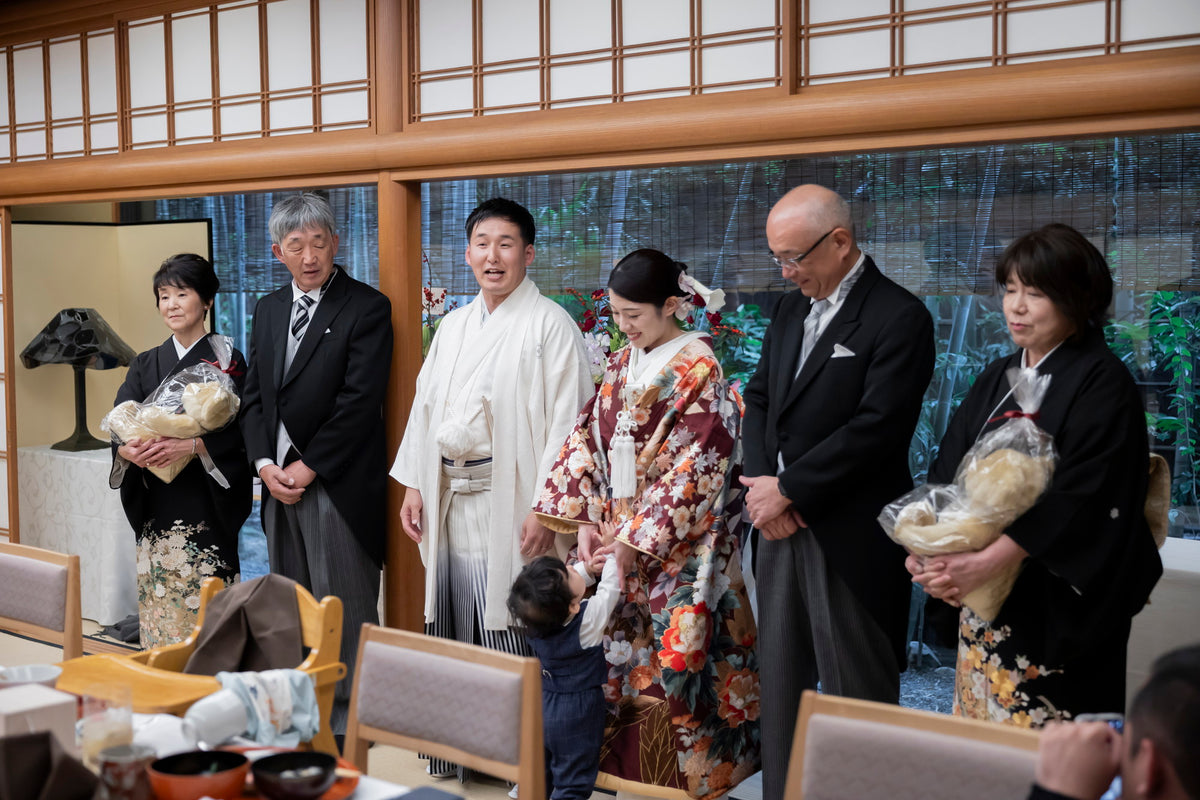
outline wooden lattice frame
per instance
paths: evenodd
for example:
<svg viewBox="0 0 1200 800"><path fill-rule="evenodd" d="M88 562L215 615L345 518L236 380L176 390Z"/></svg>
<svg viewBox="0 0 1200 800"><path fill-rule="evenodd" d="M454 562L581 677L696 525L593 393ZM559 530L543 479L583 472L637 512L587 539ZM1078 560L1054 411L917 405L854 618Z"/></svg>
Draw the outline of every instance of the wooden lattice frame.
<svg viewBox="0 0 1200 800"><path fill-rule="evenodd" d="M773 25L702 34L702 2L697 0L690 2L688 36L627 45L623 43L622 4L631 0L609 0L614 43L609 47L553 53L550 48L551 0L538 0L538 56L486 62L483 57L483 0L472 0L472 64L424 71L420 69L420 43L416 39L411 43L408 69L411 100L409 121L428 120L465 115L480 116L487 113L548 109L585 103L618 103L643 97L682 94L694 95L720 90L781 85L778 54L783 28L782 12L777 8ZM742 80L705 83L703 71L703 54L707 48L771 41L776 46L775 74ZM689 83L641 90L627 90L624 85L623 63L627 58L680 52L690 53ZM552 99L551 72L555 66L573 66L609 62L612 70L612 92ZM526 103L488 106L483 101L483 81L486 76L538 71L540 89L539 100ZM433 113L422 113L420 109L421 87L427 84L470 77L473 85L472 107ZM420 31L419 2L411 2L409 6L409 30Z"/></svg>
<svg viewBox="0 0 1200 800"><path fill-rule="evenodd" d="M21 51L40 50L43 76L43 120L0 127L0 136L7 136L9 157L0 163L98 155L144 148L262 137L285 134L319 132L371 126L373 102L369 99L367 117L330 123L322 119L322 99L340 94L366 91L369 98L373 95L374 31L373 0L367 0L366 58L368 69L366 79L323 83L321 79L320 0L309 0L310 62L314 79L311 84L270 90L267 9L272 0L245 0L233 7L228 3L211 3L202 7L148 15L134 11L118 15L115 28L50 37L0 48L0 57L6 65L8 120L16 120L16 100L14 56ZM258 17L259 89L251 93L220 94L218 21L220 13L254 7ZM210 81L213 90L210 98L177 102L174 95L175 73L172 54L174 22L202 16L209 19ZM138 107L132 104L129 70L130 31L153 25L163 25L165 103ZM82 115L55 118L52 106L51 45L79 42ZM117 113L95 114L91 108L88 55L88 41L99 36L113 36L117 62ZM299 97L311 98L312 123L307 125L272 125L270 102ZM232 132L222 130L221 109L240 105L259 104L261 121L257 128ZM176 113L206 109L212 116L212 134L186 136L177 132ZM166 138L134 142L132 129L135 119L165 115ZM19 135L39 131L45 134L43 153L17 158ZM118 144L114 147L95 146L92 136L92 125L115 122L118 127ZM54 131L72 127L82 127L83 147L66 150L55 148Z"/></svg>
<svg viewBox="0 0 1200 800"><path fill-rule="evenodd" d="M1103 0L1105 20L1104 41L1066 47L1009 52L1007 19L1016 15L1077 6L1096 5L1096 0L1060 0L1056 2L1034 4L1020 0L967 0L963 2L947 2L937 7L905 11L904 0L890 0L891 9L887 14L812 23L810 3L800 3L793 45L799 57L794 80L788 83L794 88L832 80L848 80L884 76L893 77L939 69L996 66L1068 56L1114 54L1148 46L1167 46L1200 43L1200 36L1195 32L1152 38L1137 38L1124 35L1122 20L1122 0ZM904 43L904 31L919 26L973 18L990 18L992 22L992 51L988 54L964 58L906 63ZM887 68L817 73L811 67L809 42L820 38L852 32L856 33L889 30L889 55Z"/></svg>

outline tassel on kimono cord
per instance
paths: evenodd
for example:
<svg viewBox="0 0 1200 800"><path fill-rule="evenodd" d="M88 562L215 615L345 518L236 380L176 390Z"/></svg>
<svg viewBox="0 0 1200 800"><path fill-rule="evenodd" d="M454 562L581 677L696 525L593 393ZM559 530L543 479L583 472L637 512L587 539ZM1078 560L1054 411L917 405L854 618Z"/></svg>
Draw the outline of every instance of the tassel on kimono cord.
<svg viewBox="0 0 1200 800"><path fill-rule="evenodd" d="M613 499L626 499L634 497L637 488L636 463L633 438L631 434L633 426L631 415L628 411L620 411L617 416L617 421L609 452L610 486Z"/></svg>

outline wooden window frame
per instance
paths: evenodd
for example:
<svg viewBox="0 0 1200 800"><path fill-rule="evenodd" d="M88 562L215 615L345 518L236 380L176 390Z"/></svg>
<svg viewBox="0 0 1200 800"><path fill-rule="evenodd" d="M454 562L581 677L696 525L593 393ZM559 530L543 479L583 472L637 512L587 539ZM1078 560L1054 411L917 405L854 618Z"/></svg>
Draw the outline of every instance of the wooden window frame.
<svg viewBox="0 0 1200 800"><path fill-rule="evenodd" d="M1102 0L1104 19L1104 40L1089 44L1018 52L1008 51L1008 21L1012 16L1078 6L1096 6L1098 0L1062 0L1034 5L1008 0L962 0L948 3L940 8L905 10L902 0L892 0L890 13L826 22L810 22L810 4L802 2L799 23L784 30L795 30L792 46L800 55L794 75L786 83L793 91L822 82L852 79L857 75L885 72L889 77L918 74L934 69L1000 66L1016 63L1028 63L1031 59L1068 56L1072 54L1118 54L1149 45L1188 45L1200 42L1200 35L1189 33L1149 38L1125 37L1122 22L1122 0ZM992 20L991 53L963 58L909 63L905 57L904 36L907 29L949 21L988 18ZM809 58L809 41L827 36L873 30L888 30L889 51L888 66L844 72L813 73ZM797 4L784 2L789 7Z"/></svg>
<svg viewBox="0 0 1200 800"><path fill-rule="evenodd" d="M233 94L221 94L219 64L219 25L221 0L198 4L190 1L171 4L117 3L101 29L80 28L92 19L81 17L73 30L69 21L59 20L51 27L29 32L23 41L10 30L0 37L0 58L4 59L9 84L7 116L15 121L13 67L14 51L39 50L43 67L43 121L11 124L3 135L8 139L9 156L0 163L39 163L43 161L162 147L349 129L370 129L375 123L373 117L375 89L373 78L375 28L374 0L366 0L367 75L362 79L329 83L321 82L321 0L308 0L310 57L313 83L276 90L270 89L268 0L243 0L239 8L253 8L257 14L259 82L256 91ZM210 76L211 97L176 103L173 43L175 21L199 17L209 20ZM133 106L129 66L131 31L152 26L162 26L164 102L148 106ZM52 114L50 47L65 41L78 41L81 59L82 116L55 119ZM88 41L99 33L113 36L117 61L116 86L118 112L93 117L90 111ZM367 92L367 118L331 122L324 119L322 99L348 92ZM311 121L302 125L272 126L272 101L309 97ZM259 125L252 130L223 131L221 109L250 104L259 104ZM176 117L180 111L207 110L211 116L211 133L177 136ZM164 139L134 141L133 128L136 119L162 116L166 122ZM116 121L118 131L116 147L98 152L92 149L92 125ZM56 150L53 142L55 129L67 126L81 126L83 138L82 150ZM42 154L17 158L18 134L42 131L45 141ZM60 28L70 32L51 35Z"/></svg>

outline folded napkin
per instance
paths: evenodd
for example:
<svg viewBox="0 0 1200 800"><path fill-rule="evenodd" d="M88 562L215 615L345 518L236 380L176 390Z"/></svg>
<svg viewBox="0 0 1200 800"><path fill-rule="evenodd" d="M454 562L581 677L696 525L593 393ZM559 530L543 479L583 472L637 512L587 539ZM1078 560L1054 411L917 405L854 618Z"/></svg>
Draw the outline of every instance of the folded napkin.
<svg viewBox="0 0 1200 800"><path fill-rule="evenodd" d="M233 691L241 698L246 708L247 726L244 735L258 744L286 747L294 747L302 741L308 741L319 731L320 717L313 681L307 674L292 668L260 672L218 673L216 677L224 689Z"/></svg>
<svg viewBox="0 0 1200 800"><path fill-rule="evenodd" d="M38 733L21 734L0 738L0 800L92 800L102 797L99 779L80 762L63 750L56 737L46 730Z"/></svg>
<svg viewBox="0 0 1200 800"><path fill-rule="evenodd" d="M188 729L183 718L164 713L152 714L133 713L132 717L133 735L133 744L152 746L159 758L182 752L198 749L198 743L193 731Z"/></svg>

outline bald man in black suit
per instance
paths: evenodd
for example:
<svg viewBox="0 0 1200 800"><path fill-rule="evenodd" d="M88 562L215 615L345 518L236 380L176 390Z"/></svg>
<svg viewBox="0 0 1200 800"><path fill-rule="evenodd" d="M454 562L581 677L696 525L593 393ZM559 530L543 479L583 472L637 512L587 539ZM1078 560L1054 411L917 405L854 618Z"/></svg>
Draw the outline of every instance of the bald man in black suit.
<svg viewBox="0 0 1200 800"><path fill-rule="evenodd" d="M748 509L758 533L756 568L761 688L764 799L777 800L782 797L801 691L818 685L827 693L897 703L910 591L903 550L889 540L875 519L883 506L912 487L907 454L934 361L932 317L917 298L885 277L856 243L848 205L835 193L817 185L793 188L770 212L766 229L768 242L784 276L800 289L784 297L767 331L757 371L747 386L743 437Z"/></svg>

